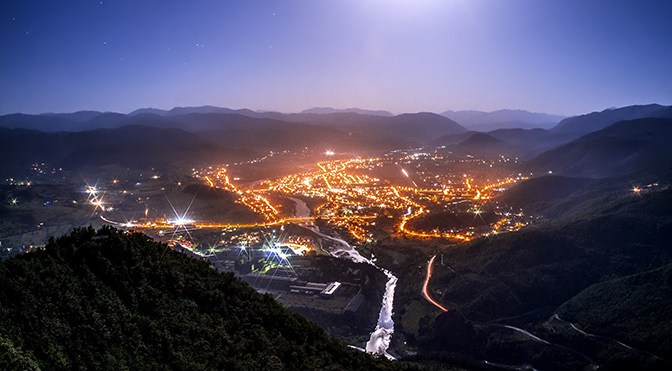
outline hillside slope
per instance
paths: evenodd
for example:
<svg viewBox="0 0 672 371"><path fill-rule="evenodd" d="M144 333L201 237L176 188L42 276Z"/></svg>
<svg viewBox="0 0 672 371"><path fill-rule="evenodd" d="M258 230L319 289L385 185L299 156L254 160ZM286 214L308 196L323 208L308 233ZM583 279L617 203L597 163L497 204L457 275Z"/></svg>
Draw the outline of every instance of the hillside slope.
<svg viewBox="0 0 672 371"><path fill-rule="evenodd" d="M428 315L422 320L418 334L421 356L433 359L454 358L468 354L474 360L486 360L508 365L527 365L542 369L574 369L599 366L608 369L668 369L672 362L672 348L666 337L667 323L672 316L670 293L672 250L669 243L672 239L672 189L661 187L635 195L623 184L621 195L607 199L591 208L514 233L502 234L445 250L440 257L440 264L435 264L430 289L442 305L450 309L448 313ZM584 180L568 179L570 188L585 188ZM564 200L563 192L556 192Z"/></svg>
<svg viewBox="0 0 672 371"><path fill-rule="evenodd" d="M25 173L32 163L46 162L53 166L70 169L81 166L99 166L109 164L132 167L141 166L150 166L163 167L192 165L199 162L211 161L215 158L220 160L246 158L255 155L251 150L232 150L223 148L200 136L177 128L162 128L132 125L112 129L108 128L76 132L44 132L32 130L0 128L0 174L5 176Z"/></svg>
<svg viewBox="0 0 672 371"><path fill-rule="evenodd" d="M491 157L495 156L516 154L519 152L517 148L499 139L484 133L474 133L465 140L450 148L456 153L461 154L467 154Z"/></svg>
<svg viewBox="0 0 672 371"><path fill-rule="evenodd" d="M569 143L543 153L528 162L530 170L544 173L548 171L564 175L592 177L613 177L641 171L657 172L664 171L670 168L672 155L672 119L647 118L636 120L619 122L599 131L585 135Z"/></svg>
<svg viewBox="0 0 672 371"><path fill-rule="evenodd" d="M504 234L480 240L444 252L444 258L457 273L441 275L435 281L438 286L446 286L444 298L457 305L475 318L491 319L520 313L547 305L559 305L591 284L606 279L653 269L672 260L672 248L667 244L672 238L672 190L668 189L637 196L624 187L622 196L593 209L566 219L555 220L511 234ZM475 290L478 286L488 290Z"/></svg>
<svg viewBox="0 0 672 371"><path fill-rule="evenodd" d="M650 350L656 354L669 356L672 352L672 340L669 335L672 331L672 321L658 320L668 318L672 315L672 263L660 268L592 285L564 304L558 310L558 315L563 319L576 323L584 332L619 339L628 344Z"/></svg>
<svg viewBox="0 0 672 371"><path fill-rule="evenodd" d="M613 109L609 109L599 112L593 112L588 114L576 116L564 119L551 129L554 133L575 133L579 135L588 133L600 130L617 122L627 120L632 120L650 117L672 118L672 107L655 104L647 105L636 105Z"/></svg>

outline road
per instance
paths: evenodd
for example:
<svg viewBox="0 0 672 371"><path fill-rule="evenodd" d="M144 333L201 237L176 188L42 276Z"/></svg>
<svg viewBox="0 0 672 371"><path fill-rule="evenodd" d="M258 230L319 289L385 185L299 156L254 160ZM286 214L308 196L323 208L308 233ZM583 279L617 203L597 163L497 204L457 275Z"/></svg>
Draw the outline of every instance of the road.
<svg viewBox="0 0 672 371"><path fill-rule="evenodd" d="M611 342L616 344L631 351L649 356L656 359L661 359L668 360L644 350L638 349L626 344L611 337L589 333L580 329L577 325L573 323L560 318L557 313L550 318L561 322L567 324L575 331L585 336L608 342Z"/></svg>
<svg viewBox="0 0 672 371"><path fill-rule="evenodd" d="M423 285L422 292L423 297L429 302L438 308L445 312L449 311L443 306L432 298L429 294L428 289L429 282L431 278L432 274L432 268L436 255L435 255L428 261L427 268L426 277Z"/></svg>
<svg viewBox="0 0 672 371"><path fill-rule="evenodd" d="M596 368L597 366L593 360L584 354L564 346L547 341L523 329L509 325L490 323L490 325L505 328L521 334L536 342L568 351L586 360L592 368ZM432 304L446 313L449 310L434 300L429 294L428 288L432 273L432 269L436 254L428 260L426 277L423 285L422 292L423 297ZM486 364L499 366L504 368L521 369L528 369L528 366L512 366L496 364L486 361L482 361ZM556 314L555 319L561 320Z"/></svg>

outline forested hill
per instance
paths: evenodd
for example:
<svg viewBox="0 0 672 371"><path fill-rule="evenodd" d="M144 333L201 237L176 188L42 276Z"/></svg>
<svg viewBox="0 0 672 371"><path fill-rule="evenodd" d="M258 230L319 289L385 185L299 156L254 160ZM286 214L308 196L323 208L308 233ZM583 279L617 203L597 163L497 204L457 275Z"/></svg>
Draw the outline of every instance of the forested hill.
<svg viewBox="0 0 672 371"><path fill-rule="evenodd" d="M409 369L411 365L379 359L349 348L338 340L329 337L316 325L284 309L270 296L260 294L230 274L218 273L207 264L173 251L141 234L122 232L108 227L97 231L89 228L76 230L72 234L50 241L44 250L25 254L0 262L0 369L43 369L140 370L146 369L219 370L288 370Z"/></svg>

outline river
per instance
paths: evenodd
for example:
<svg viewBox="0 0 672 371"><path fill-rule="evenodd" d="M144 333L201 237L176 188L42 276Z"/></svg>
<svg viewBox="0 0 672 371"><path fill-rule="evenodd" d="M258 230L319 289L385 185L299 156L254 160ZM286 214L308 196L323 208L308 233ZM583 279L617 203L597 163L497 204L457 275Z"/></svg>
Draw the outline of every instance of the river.
<svg viewBox="0 0 672 371"><path fill-rule="evenodd" d="M388 270L378 267L373 261L362 256L356 249L341 238L328 235L320 231L319 227L312 224L303 225L303 226L323 238L334 243L328 245L327 250L332 256L350 260L356 263L364 263L372 265L386 275L387 280L376 327L370 335L369 341L365 345L366 352L370 353L383 355L389 359L394 360L394 357L387 352L389 348L394 329L394 322L392 318L393 313L394 295L397 282L397 277ZM295 217L309 217L310 211L305 202L296 198L288 198L295 203Z"/></svg>

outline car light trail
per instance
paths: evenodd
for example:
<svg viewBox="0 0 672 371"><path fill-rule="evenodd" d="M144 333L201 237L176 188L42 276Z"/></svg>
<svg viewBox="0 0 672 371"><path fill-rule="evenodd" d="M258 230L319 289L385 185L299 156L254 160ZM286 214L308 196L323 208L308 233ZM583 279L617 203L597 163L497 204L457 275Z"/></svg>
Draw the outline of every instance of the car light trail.
<svg viewBox="0 0 672 371"><path fill-rule="evenodd" d="M425 299L433 305L445 312L449 311L443 306L432 298L429 294L428 290L428 286L432 275L432 269L433 263L436 257L436 254L429 259L427 266L426 277L422 289L422 294Z"/></svg>

